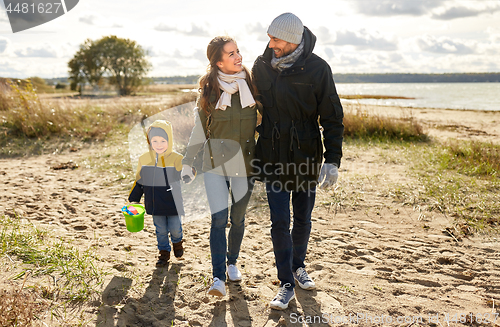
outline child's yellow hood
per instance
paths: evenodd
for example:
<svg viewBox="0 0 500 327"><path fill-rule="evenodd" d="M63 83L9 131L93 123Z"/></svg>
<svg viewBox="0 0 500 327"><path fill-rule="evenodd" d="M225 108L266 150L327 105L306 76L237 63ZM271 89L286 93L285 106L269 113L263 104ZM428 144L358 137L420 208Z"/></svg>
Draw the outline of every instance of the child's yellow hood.
<svg viewBox="0 0 500 327"><path fill-rule="evenodd" d="M173 149L173 143L174 145L172 127L170 123L170 122L163 120L155 120L149 127L147 131L147 135L149 135L149 133L153 127L160 128L164 130L167 134L168 138L168 147L166 151L160 155L159 156L167 157L172 153ZM153 153L154 156L156 156L156 152L152 149L150 142L149 137L147 137L148 147L149 145L149 151Z"/></svg>
<svg viewBox="0 0 500 327"><path fill-rule="evenodd" d="M163 120L157 120L148 127L147 134L149 135L151 128L155 127L163 129L166 132L169 139L168 142L168 146L167 150L156 158L157 154L152 148L150 143L149 136L147 139L149 151L140 156L139 159L136 176L137 181L140 177L140 171L143 166L173 167L180 172L182 169L182 160L183 156L173 150L173 130L170 122Z"/></svg>

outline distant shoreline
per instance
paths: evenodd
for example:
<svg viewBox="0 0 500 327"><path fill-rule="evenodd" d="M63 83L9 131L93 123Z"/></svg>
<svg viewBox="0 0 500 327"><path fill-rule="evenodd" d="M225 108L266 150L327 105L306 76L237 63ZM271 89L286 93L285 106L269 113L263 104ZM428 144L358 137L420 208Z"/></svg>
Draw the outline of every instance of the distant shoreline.
<svg viewBox="0 0 500 327"><path fill-rule="evenodd" d="M500 72L496 73L454 73L432 74L400 73L386 73L364 74L333 74L334 81L337 83L500 83ZM187 76L148 77L152 84L197 84L200 75L189 75ZM66 77L46 79L47 83L55 83L59 82L64 83L68 81Z"/></svg>
<svg viewBox="0 0 500 327"><path fill-rule="evenodd" d="M434 74L423 74L392 73L388 74L332 74L336 83L496 83L500 82L500 73L456 73Z"/></svg>
<svg viewBox="0 0 500 327"><path fill-rule="evenodd" d="M400 73L385 73L363 74L333 74L335 83L500 83L500 72L498 73L454 73L432 74ZM150 84L197 84L200 75L189 75L187 76L148 77ZM67 77L60 77L56 78L44 78L48 85L60 83L68 83ZM0 82L7 78L0 77ZM14 81L18 78L12 78Z"/></svg>
<svg viewBox="0 0 500 327"><path fill-rule="evenodd" d="M333 74L334 81L337 83L476 83L483 83L487 82L492 83L496 83L500 82L500 73L457 73L435 74L421 74L399 73L389 73L387 74ZM156 84L162 83L167 84L193 84L197 83L199 76L195 75L189 76L155 77L150 78Z"/></svg>

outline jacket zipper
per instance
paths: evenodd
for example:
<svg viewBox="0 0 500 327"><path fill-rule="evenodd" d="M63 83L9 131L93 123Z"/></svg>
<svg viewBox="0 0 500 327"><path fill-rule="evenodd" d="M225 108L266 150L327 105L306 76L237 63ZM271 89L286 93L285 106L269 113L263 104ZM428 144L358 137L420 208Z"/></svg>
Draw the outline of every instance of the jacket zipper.
<svg viewBox="0 0 500 327"><path fill-rule="evenodd" d="M155 191L155 174L157 166L158 158L158 152L156 155L155 163L155 167L153 173L153 206L152 211L154 215L155 212L155 195L154 197Z"/></svg>

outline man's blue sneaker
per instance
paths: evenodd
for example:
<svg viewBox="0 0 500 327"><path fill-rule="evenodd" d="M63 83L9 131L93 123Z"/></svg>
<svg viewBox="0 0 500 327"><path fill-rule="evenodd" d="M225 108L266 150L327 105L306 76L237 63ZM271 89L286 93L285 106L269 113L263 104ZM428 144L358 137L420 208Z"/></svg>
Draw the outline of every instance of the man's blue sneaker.
<svg viewBox="0 0 500 327"><path fill-rule="evenodd" d="M305 270L301 267L300 267L295 271L297 272L293 272L293 275L295 279L301 288L307 290L311 290L316 288L314 281L310 278Z"/></svg>
<svg viewBox="0 0 500 327"><path fill-rule="evenodd" d="M270 306L272 309L281 310L287 309L289 302L295 298L295 293L293 288L292 288L290 283L287 283L282 286L281 287L276 296L270 303Z"/></svg>

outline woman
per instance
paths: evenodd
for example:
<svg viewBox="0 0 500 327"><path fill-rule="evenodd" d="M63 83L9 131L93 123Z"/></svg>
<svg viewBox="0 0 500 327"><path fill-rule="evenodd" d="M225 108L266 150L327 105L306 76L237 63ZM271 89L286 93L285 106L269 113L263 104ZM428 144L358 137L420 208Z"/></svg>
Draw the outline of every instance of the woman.
<svg viewBox="0 0 500 327"><path fill-rule="evenodd" d="M256 94L249 71L242 65L242 57L234 39L227 37L215 37L207 46L207 56L210 62L206 74L199 79L199 96L195 110L199 116L193 129L183 162L182 178L194 178L192 171L194 159L200 149L204 146L203 163L204 181L211 213L210 245L213 275L213 283L208 291L210 295L225 296L226 264L227 257L227 274L230 281L238 281L242 278L236 264L244 232L244 223L245 213L253 188L250 176L252 171L251 161L254 155L255 143L254 136L257 118L256 103L254 99ZM225 231L229 215L231 223L227 241ZM228 206L229 195L231 198L231 206L229 211Z"/></svg>

